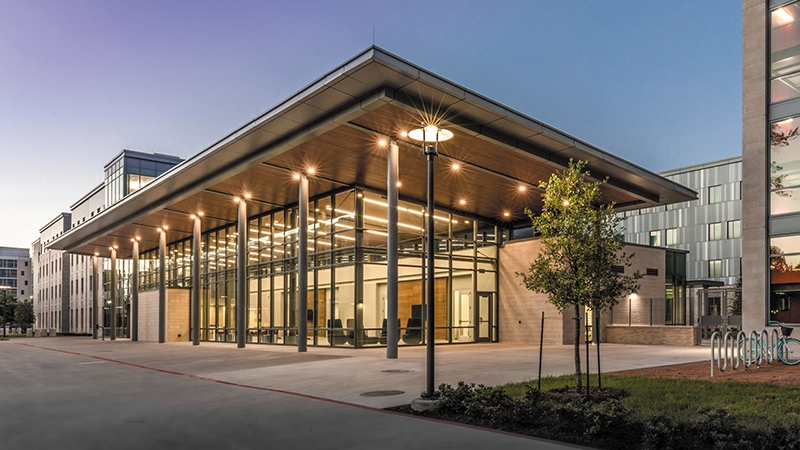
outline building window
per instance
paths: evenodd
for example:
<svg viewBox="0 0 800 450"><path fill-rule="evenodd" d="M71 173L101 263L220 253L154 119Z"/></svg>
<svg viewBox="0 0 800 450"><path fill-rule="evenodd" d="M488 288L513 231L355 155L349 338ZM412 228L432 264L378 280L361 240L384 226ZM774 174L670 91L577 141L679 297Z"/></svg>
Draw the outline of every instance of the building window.
<svg viewBox="0 0 800 450"><path fill-rule="evenodd" d="M670 245L676 245L677 243L677 230L676 228L666 229L666 234L665 245L669 246Z"/></svg>
<svg viewBox="0 0 800 450"><path fill-rule="evenodd" d="M712 223L708 224L708 240L722 240L722 224L718 222L716 223Z"/></svg>
<svg viewBox="0 0 800 450"><path fill-rule="evenodd" d="M800 211L800 165L800 140L797 139L800 134L795 120L790 118L770 125L770 172L768 186L770 193L770 214L777 215Z"/></svg>
<svg viewBox="0 0 800 450"><path fill-rule="evenodd" d="M727 222L727 238L730 239L741 238L741 220L733 220Z"/></svg>
<svg viewBox="0 0 800 450"><path fill-rule="evenodd" d="M771 71L770 102L775 103L791 99L800 96L800 64L798 60L800 56L800 29L795 21L800 17L800 6L796 3L776 9L770 13L771 31L770 35Z"/></svg>
<svg viewBox="0 0 800 450"><path fill-rule="evenodd" d="M716 185L708 188L709 197L708 202L710 204L714 203L718 203L722 201L722 185Z"/></svg>
<svg viewBox="0 0 800 450"><path fill-rule="evenodd" d="M708 262L709 274L710 278L722 277L722 261L718 259L716 260L711 260Z"/></svg>
<svg viewBox="0 0 800 450"><path fill-rule="evenodd" d="M792 236L774 237L770 239L770 321L797 323L797 319L793 314L800 306L800 266L800 235L792 235Z"/></svg>
<svg viewBox="0 0 800 450"><path fill-rule="evenodd" d="M649 245L652 246L661 246L661 234L660 230L655 230L657 231L651 231L649 237Z"/></svg>

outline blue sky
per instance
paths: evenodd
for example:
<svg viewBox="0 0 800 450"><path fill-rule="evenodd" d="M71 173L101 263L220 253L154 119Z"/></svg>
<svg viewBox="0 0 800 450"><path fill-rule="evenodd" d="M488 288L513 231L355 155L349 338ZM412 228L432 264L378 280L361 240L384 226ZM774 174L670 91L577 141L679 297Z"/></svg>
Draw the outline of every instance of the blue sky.
<svg viewBox="0 0 800 450"><path fill-rule="evenodd" d="M433 72L648 169L660 171L741 154L741 1L730 0L649 2L617 0L437 1L108 1L0 1L0 188L4 198L4 219L0 225L0 246L28 247L38 235L38 229L103 181L103 165L123 149L191 156L364 49L374 44Z"/></svg>

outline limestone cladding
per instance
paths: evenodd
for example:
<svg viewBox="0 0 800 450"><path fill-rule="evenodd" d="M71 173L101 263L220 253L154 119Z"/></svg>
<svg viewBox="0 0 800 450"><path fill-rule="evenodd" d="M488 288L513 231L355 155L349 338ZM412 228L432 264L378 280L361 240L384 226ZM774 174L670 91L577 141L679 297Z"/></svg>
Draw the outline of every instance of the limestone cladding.
<svg viewBox="0 0 800 450"><path fill-rule="evenodd" d="M516 272L526 272L541 248L541 243L536 238L509 242L499 249L499 293L499 341L513 343L538 343L540 339L541 321L541 313L545 313L544 344L561 344L563 340L563 329L561 313L554 306L547 302L547 295L533 292L525 288Z"/></svg>
<svg viewBox="0 0 800 450"><path fill-rule="evenodd" d="M166 342L189 341L189 325L190 289L167 289L166 293L167 299L167 312L166 323L167 327ZM148 290L139 292L139 341L158 342L158 290Z"/></svg>
<svg viewBox="0 0 800 450"><path fill-rule="evenodd" d="M525 272L541 250L541 242L536 238L508 242L500 248L499 257L499 341L513 343L538 343L540 338L541 314L545 312L544 344L570 344L574 342L574 310L560 312L547 301L547 295L532 292L526 289L516 272ZM634 245L629 244L622 250L627 253L633 253L632 266L624 268L626 273L632 273L637 270L644 274L648 269L657 269L658 275L644 276L640 281L640 288L636 295L619 299L620 303L611 310L600 314L600 335L603 342L611 342L612 335L607 335L607 327L612 323L627 327L629 323L637 326L637 332L643 326L650 326L652 316L652 325L661 328L665 325L665 248ZM585 319L585 312L580 312L582 323ZM583 330L580 338L584 339Z"/></svg>
<svg viewBox="0 0 800 450"><path fill-rule="evenodd" d="M743 329L763 329L767 319L767 303L766 298L769 279L767 259L767 172L765 168L767 164L767 99L766 66L767 6L765 0L743 0L743 22L743 72L742 123L743 139L742 143L743 167L742 207L744 213L742 219L743 246L742 250L743 308Z"/></svg>
<svg viewBox="0 0 800 450"><path fill-rule="evenodd" d="M691 346L696 345L697 339L697 327L687 326L625 326L614 325L606 327L606 331L608 338L608 342L628 344L671 345Z"/></svg>

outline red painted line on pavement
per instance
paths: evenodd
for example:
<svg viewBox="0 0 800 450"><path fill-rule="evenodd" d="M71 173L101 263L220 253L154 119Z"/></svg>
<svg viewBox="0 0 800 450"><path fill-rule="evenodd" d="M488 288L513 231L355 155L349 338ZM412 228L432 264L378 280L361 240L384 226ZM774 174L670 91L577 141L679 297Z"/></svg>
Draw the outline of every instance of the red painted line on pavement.
<svg viewBox="0 0 800 450"><path fill-rule="evenodd" d="M249 385L221 380L185 373L162 369L124 361L71 351L15 342L18 345L99 360L156 372L235 387L257 390L293 396L340 405L358 408L374 412L379 412L392 415L450 425L532 440L551 443L581 449L585 448L566 443L539 438L521 434L450 421L422 416L412 415L358 404L280 389Z"/></svg>

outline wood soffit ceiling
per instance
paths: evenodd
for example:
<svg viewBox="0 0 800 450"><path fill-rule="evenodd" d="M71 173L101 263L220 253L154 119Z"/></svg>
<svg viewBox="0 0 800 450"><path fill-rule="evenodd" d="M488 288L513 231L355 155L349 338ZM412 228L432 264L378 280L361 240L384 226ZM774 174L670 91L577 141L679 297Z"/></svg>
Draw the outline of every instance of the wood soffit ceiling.
<svg viewBox="0 0 800 450"><path fill-rule="evenodd" d="M191 236L191 214L203 211L203 231L236 223L237 207L233 197L249 195L247 216L251 217L297 203L299 190L292 174L314 168L317 172L309 178L309 193L311 198L352 185L379 192L386 191L387 167L386 149L378 144L378 140L392 138L399 142L401 199L425 205L427 165L418 142L400 136L402 132L435 120L456 134L452 140L440 144L440 155L435 162L435 200L438 209L506 226L523 226L529 222L523 210L541 211L541 192L536 186L553 172L564 168L569 158L588 159L590 171L599 178L614 174L603 189L604 201L616 203L624 208L650 206L666 201L689 200L689 190L581 142L427 72L374 47L336 69L250 123L237 130L166 175L80 226L79 234L71 231L53 245L78 253L107 255L109 246L118 245L120 257L129 257L131 236L141 237L141 251L158 246L158 227L169 225L168 243ZM461 169L451 169L455 161Z"/></svg>

